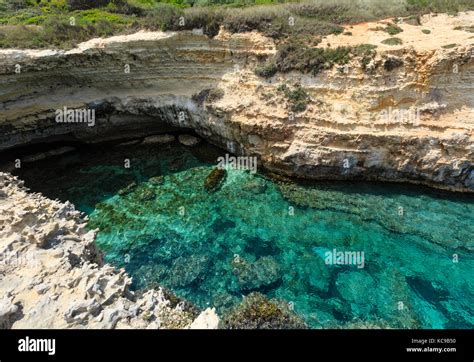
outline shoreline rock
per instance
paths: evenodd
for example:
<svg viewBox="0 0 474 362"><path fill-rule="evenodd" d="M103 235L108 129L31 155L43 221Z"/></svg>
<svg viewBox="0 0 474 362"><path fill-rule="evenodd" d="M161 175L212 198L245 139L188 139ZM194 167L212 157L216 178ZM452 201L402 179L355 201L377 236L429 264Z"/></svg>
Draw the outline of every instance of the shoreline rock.
<svg viewBox="0 0 474 362"><path fill-rule="evenodd" d="M175 136L168 134L165 134L161 135L155 135L147 137L142 141L142 144L166 144L171 143L175 141Z"/></svg>
<svg viewBox="0 0 474 362"><path fill-rule="evenodd" d="M178 139L180 143L186 146L191 147L195 146L201 142L201 140L200 139L196 137L191 135L184 134L178 136Z"/></svg>
<svg viewBox="0 0 474 362"><path fill-rule="evenodd" d="M46 159L52 157L64 154L75 150L75 148L73 147L64 147L56 149L40 153L25 156L22 158L23 162L34 162Z"/></svg>
<svg viewBox="0 0 474 362"><path fill-rule="evenodd" d="M83 215L69 202L63 203L51 200L36 193L30 193L19 179L7 173L0 173L0 248L3 252L0 267L0 293L3 297L0 301L0 328L125 328L187 328L192 326L197 316L194 311L186 308L161 287L143 292L135 292L130 289L132 280L123 268L119 270L103 262L102 255L94 243L96 232L87 229ZM215 328L218 317L215 313L206 310L193 326L201 328Z"/></svg>

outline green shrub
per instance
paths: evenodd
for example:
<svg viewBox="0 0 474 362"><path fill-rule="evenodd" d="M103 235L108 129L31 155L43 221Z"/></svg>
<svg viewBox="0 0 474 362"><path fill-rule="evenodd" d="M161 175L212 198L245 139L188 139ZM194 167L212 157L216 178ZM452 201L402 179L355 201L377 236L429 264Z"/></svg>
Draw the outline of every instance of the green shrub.
<svg viewBox="0 0 474 362"><path fill-rule="evenodd" d="M472 33L474 33L474 25L470 26L458 26L453 29L455 30L460 30Z"/></svg>
<svg viewBox="0 0 474 362"><path fill-rule="evenodd" d="M400 38L392 37L393 38L389 38L382 41L381 43L388 45L398 45L402 44L402 40Z"/></svg>
<svg viewBox="0 0 474 362"><path fill-rule="evenodd" d="M92 1L88 0L67 0L67 4L70 9L73 10L80 10L91 9L106 6L109 2L111 0L96 0Z"/></svg>
<svg viewBox="0 0 474 362"><path fill-rule="evenodd" d="M407 11L411 12L426 13L430 12L443 13L452 13L454 14L461 11L471 10L474 9L474 4L472 0L410 0L406 0L407 5L406 7Z"/></svg>
<svg viewBox="0 0 474 362"><path fill-rule="evenodd" d="M204 33L210 37L213 37L218 34L221 22L222 24L223 13L217 10L202 8L192 8L185 11L169 4L160 3L147 11L145 18L141 23L147 28L153 30L161 30L165 31L169 30L173 31L184 30L191 30L195 28L202 28Z"/></svg>
<svg viewBox="0 0 474 362"><path fill-rule="evenodd" d="M294 3L288 5L288 9L294 14L298 16L311 18L315 20L331 23L340 24L347 23L354 19L351 16L351 8L350 4L334 3L333 4L329 3L315 3Z"/></svg>
<svg viewBox="0 0 474 362"><path fill-rule="evenodd" d="M362 58L360 61L363 69L366 70L369 64L374 58L376 54L375 48L376 50L377 46L376 45L368 44L361 44L351 49L351 53L354 55Z"/></svg>
<svg viewBox="0 0 474 362"><path fill-rule="evenodd" d="M26 25L31 24L29 19L34 19L39 16L43 16L41 10L37 8L28 8L26 9L22 9L18 11L11 13L0 14L0 25Z"/></svg>
<svg viewBox="0 0 474 362"><path fill-rule="evenodd" d="M458 45L453 43L451 44L443 45L442 48L447 49L451 49L457 46Z"/></svg>
<svg viewBox="0 0 474 362"><path fill-rule="evenodd" d="M422 32L425 34L429 34L432 32L428 29L422 29Z"/></svg>
<svg viewBox="0 0 474 362"><path fill-rule="evenodd" d="M287 72L293 70L297 70L303 72L311 72L315 74L319 73L321 70L330 68L335 64L346 64L350 58L351 48L347 47L327 48L312 48L300 43L288 43L283 45L279 48L275 57L275 61L278 71L283 72Z"/></svg>
<svg viewBox="0 0 474 362"><path fill-rule="evenodd" d="M296 113L303 112L307 107L311 99L309 95L300 85L296 85L292 90L284 84L278 87L276 91L282 92L288 101L290 106L290 110Z"/></svg>
<svg viewBox="0 0 474 362"><path fill-rule="evenodd" d="M394 24L388 24L383 30L393 36L403 31L404 30Z"/></svg>
<svg viewBox="0 0 474 362"><path fill-rule="evenodd" d="M285 85L287 84L282 84L277 87L277 91L280 92L287 93L285 92L289 91L289 88Z"/></svg>
<svg viewBox="0 0 474 362"><path fill-rule="evenodd" d="M407 0L408 9L409 8L413 10L420 10L428 8L430 5L430 0Z"/></svg>
<svg viewBox="0 0 474 362"><path fill-rule="evenodd" d="M270 33L277 31L281 31L288 26L288 19L290 16L290 12L284 8L275 6L277 7L267 7L247 8L237 11L233 11L224 18L223 23L224 27L228 30L235 33L244 32L255 30L258 30L265 33L269 32Z"/></svg>
<svg viewBox="0 0 474 362"><path fill-rule="evenodd" d="M24 9L30 6L31 6L31 2L28 0L1 0L0 3L0 11L16 11L22 9Z"/></svg>
<svg viewBox="0 0 474 362"><path fill-rule="evenodd" d="M7 25L9 26L0 26L0 48L7 48L18 47L18 43L22 45L22 47L32 48L36 48L43 47L44 43L39 39L40 29L37 27L13 26Z"/></svg>
<svg viewBox="0 0 474 362"><path fill-rule="evenodd" d="M77 25L92 24L100 22L106 22L112 24L128 24L132 21L127 17L120 14L116 14L108 12L104 10L98 9L89 9L91 10L86 10L75 13L72 15L77 17Z"/></svg>
<svg viewBox="0 0 474 362"><path fill-rule="evenodd" d="M194 28L202 28L205 34L211 37L217 34L221 26L232 32L240 32L256 30L283 43L296 40L310 46L313 40L329 34L342 34L344 29L339 25L355 23L389 17L403 18L404 23L413 20L419 23L419 15L429 12L446 12L453 13L466 10L474 10L474 2L470 0L370 0L358 2L347 0L325 0L294 2L279 4L280 0L98 0L0 0L0 25L43 25L51 17L62 23L71 16L77 16L79 29L66 31L70 35L75 34L73 38L66 39L62 34L47 34L54 28L48 27L38 33L38 29L8 27L1 30L0 46L11 44L16 47L46 47L50 45L66 47L78 41L86 40L101 34L117 34L139 29L162 30L188 30ZM311 70L325 67L324 56L318 49L315 54L318 59L311 61L307 59L299 62L303 69L305 61ZM394 36L401 31L400 27L394 24L381 29ZM184 17L185 25L180 25L179 18ZM472 27L465 27L461 30L472 31ZM275 4L269 6L256 4ZM25 36L30 31L31 37ZM50 38L54 43L48 44ZM349 30L346 35L352 34Z"/></svg>
<svg viewBox="0 0 474 362"><path fill-rule="evenodd" d="M257 66L255 70L255 74L261 77L265 78L269 78L276 74L278 70L277 66L272 62L270 62L265 64Z"/></svg>
<svg viewBox="0 0 474 362"><path fill-rule="evenodd" d="M180 9L168 4L159 4L148 12L147 13L143 20L142 18L141 24L146 28L152 30L179 30L179 21L180 17L184 16L184 12Z"/></svg>
<svg viewBox="0 0 474 362"><path fill-rule="evenodd" d="M183 15L185 23L184 28L187 29L202 28L204 33L210 37L217 35L224 16L223 12L216 9L202 8L191 8L184 12Z"/></svg>
<svg viewBox="0 0 474 362"><path fill-rule="evenodd" d="M377 45L369 44L361 44L352 48L351 51L354 55L359 56L375 55L375 50L377 47Z"/></svg>

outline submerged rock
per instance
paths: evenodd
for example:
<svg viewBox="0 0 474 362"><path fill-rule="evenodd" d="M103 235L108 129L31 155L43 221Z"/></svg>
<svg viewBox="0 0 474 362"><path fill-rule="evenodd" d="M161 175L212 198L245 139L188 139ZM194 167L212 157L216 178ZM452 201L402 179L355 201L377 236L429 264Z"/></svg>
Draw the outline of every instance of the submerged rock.
<svg viewBox="0 0 474 362"><path fill-rule="evenodd" d="M178 257L173 263L170 274L169 281L172 286L177 287L184 287L191 284L199 279L206 271L209 263L209 259L205 256L197 255L193 255L189 257Z"/></svg>
<svg viewBox="0 0 474 362"><path fill-rule="evenodd" d="M162 185L164 182L164 177L162 176L154 176L149 179L148 182L153 185Z"/></svg>
<svg viewBox="0 0 474 362"><path fill-rule="evenodd" d="M279 264L272 256L265 256L252 263L249 263L240 258L236 261L233 261L233 273L237 276L239 284L242 290L257 290L263 287L269 286L277 282L281 279L281 273Z"/></svg>
<svg viewBox="0 0 474 362"><path fill-rule="evenodd" d="M211 172L207 177L204 183L204 188L208 191L212 191L210 192L216 191L218 190L223 182L228 172L224 169L218 168L214 168Z"/></svg>
<svg viewBox="0 0 474 362"><path fill-rule="evenodd" d="M266 172L265 175L267 177L271 180L277 184L282 184L291 183L292 181L289 177L271 172Z"/></svg>
<svg viewBox="0 0 474 362"><path fill-rule="evenodd" d="M371 275L364 271L358 271L356 272L345 272L339 274L336 283L337 290L338 290L344 300L351 305L352 312L356 315L365 318L374 311L377 294L377 290L375 281Z"/></svg>
<svg viewBox="0 0 474 362"><path fill-rule="evenodd" d="M213 300L213 306L214 306L220 310L228 310L230 309L239 303L239 298L236 296L226 292L225 290L214 295Z"/></svg>
<svg viewBox="0 0 474 362"><path fill-rule="evenodd" d="M329 266L325 264L323 260L318 257L314 257L316 258L312 258L302 265L298 270L299 275L302 280L306 280L311 288L313 288L318 292L328 292L331 275L331 270Z"/></svg>
<svg viewBox="0 0 474 362"><path fill-rule="evenodd" d="M132 182L124 188L120 189L117 193L121 196L124 196L130 193L137 187L137 183L136 182Z"/></svg>
<svg viewBox="0 0 474 362"><path fill-rule="evenodd" d="M136 193L137 195L137 199L140 201L149 201L155 198L156 195L154 190L150 188L145 187L141 187L143 188L138 189Z"/></svg>
<svg viewBox="0 0 474 362"><path fill-rule="evenodd" d="M242 302L223 318L221 325L222 328L231 329L306 329L307 327L304 321L289 308L287 303L273 299L269 299L263 295L255 292L250 294L244 298Z"/></svg>
<svg viewBox="0 0 474 362"><path fill-rule="evenodd" d="M253 178L247 182L242 186L242 190L251 192L255 194L261 194L265 192L267 188L267 185L263 179L259 178Z"/></svg>

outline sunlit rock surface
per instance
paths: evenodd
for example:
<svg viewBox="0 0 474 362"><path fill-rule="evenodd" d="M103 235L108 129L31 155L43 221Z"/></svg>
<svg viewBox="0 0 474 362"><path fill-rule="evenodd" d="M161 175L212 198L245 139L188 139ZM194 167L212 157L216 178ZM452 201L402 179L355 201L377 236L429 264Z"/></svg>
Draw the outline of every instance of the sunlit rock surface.
<svg viewBox="0 0 474 362"><path fill-rule="evenodd" d="M138 293L130 291L131 279L125 271L103 263L102 254L94 243L95 232L86 230L85 221L71 203L50 200L38 194L30 193L22 186L23 182L5 173L0 173L0 247L2 258L0 266L0 328L183 328L192 324L197 312L172 298L160 288ZM215 325L216 315L207 325L205 315L200 317L197 325L203 328Z"/></svg>
<svg viewBox="0 0 474 362"><path fill-rule="evenodd" d="M381 43L388 36L385 32L373 30L385 22L354 25L350 30L354 36L332 35L322 40L321 47L369 43L377 46L376 55L367 65L363 59L354 58L345 68L336 66L315 76L296 73L278 74L268 80L257 77L253 72L258 60L275 53L275 43L257 33L231 34L222 31L213 39L190 32L174 33L142 33L90 41L71 51L0 50L0 150L32 142L78 140L93 142L167 132L180 128L193 129L204 138L233 152L257 155L264 166L279 173L315 179L355 179L405 181L465 191L474 190L473 147L474 70L472 33L457 29L473 24L474 12L454 16L442 14L422 17L420 26L401 24L403 31L396 36L403 40L402 45L390 46ZM96 125L54 123L55 110L66 106L72 108L94 108L98 119ZM286 98L277 89L282 83L291 86L300 83L311 98L305 111L292 114ZM432 30L429 35L422 33L425 28ZM15 73L17 63L22 71Z"/></svg>

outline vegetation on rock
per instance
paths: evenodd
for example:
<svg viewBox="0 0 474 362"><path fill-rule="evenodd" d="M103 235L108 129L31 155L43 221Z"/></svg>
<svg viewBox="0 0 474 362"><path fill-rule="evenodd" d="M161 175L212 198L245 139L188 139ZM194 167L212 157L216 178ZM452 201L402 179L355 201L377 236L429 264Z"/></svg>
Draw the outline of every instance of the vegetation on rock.
<svg viewBox="0 0 474 362"><path fill-rule="evenodd" d="M233 272L237 277L239 285L243 291L258 290L264 287L268 287L280 281L281 277L280 267L277 261L271 256L264 256L253 262L248 262L242 258L234 259L232 263L233 268Z"/></svg>
<svg viewBox="0 0 474 362"><path fill-rule="evenodd" d="M292 112L302 112L305 110L311 99L308 93L298 84L292 89L283 84L276 89L280 92L282 92L287 99L289 103L289 107Z"/></svg>
<svg viewBox="0 0 474 362"><path fill-rule="evenodd" d="M259 65L255 70L255 74L261 77L265 78L269 78L276 74L278 70L278 69L274 62L270 62L263 65Z"/></svg>
<svg viewBox="0 0 474 362"><path fill-rule="evenodd" d="M400 0L387 4L382 0L374 0L366 4L337 0L290 3L283 4L275 0L168 0L164 1L150 0L101 0L93 2L84 0L0 0L0 47L17 47L40 48L51 47L70 48L82 41L97 37L131 33L141 29L158 30L188 30L201 27L204 33L211 37L215 36L221 26L232 32L241 32L257 30L268 36L278 39L292 38L306 40L310 36L323 36L333 33L343 33L341 25L373 20L388 16L395 17L411 16L417 19L420 14L431 12L455 12L474 9L474 5L471 0ZM389 34L393 35L402 30L394 24L385 29Z"/></svg>
<svg viewBox="0 0 474 362"><path fill-rule="evenodd" d="M400 45L402 44L402 40L401 39L396 37L391 37L393 38L389 38L382 41L383 44L390 45Z"/></svg>
<svg viewBox="0 0 474 362"><path fill-rule="evenodd" d="M454 30L460 30L472 33L474 33L474 25L470 26L463 26L465 27L461 26L455 27Z"/></svg>
<svg viewBox="0 0 474 362"><path fill-rule="evenodd" d="M443 48L446 49L451 49L457 46L457 44L453 43L452 44L448 44L441 47Z"/></svg>
<svg viewBox="0 0 474 362"><path fill-rule="evenodd" d="M303 320L292 311L287 304L273 299L269 299L259 293L255 292L248 295L243 299L242 303L235 308L227 315L222 319L221 326L228 329L303 329L307 328Z"/></svg>
<svg viewBox="0 0 474 362"><path fill-rule="evenodd" d="M302 43L289 42L280 47L275 57L275 62L277 67L280 72L288 72L292 70L300 71L305 73L310 72L314 75L320 72L321 70L330 68L334 64L345 64L350 60L351 47L324 48L319 48L309 47Z"/></svg>
<svg viewBox="0 0 474 362"><path fill-rule="evenodd" d="M383 30L393 36L403 31L400 27L394 24L388 24Z"/></svg>

